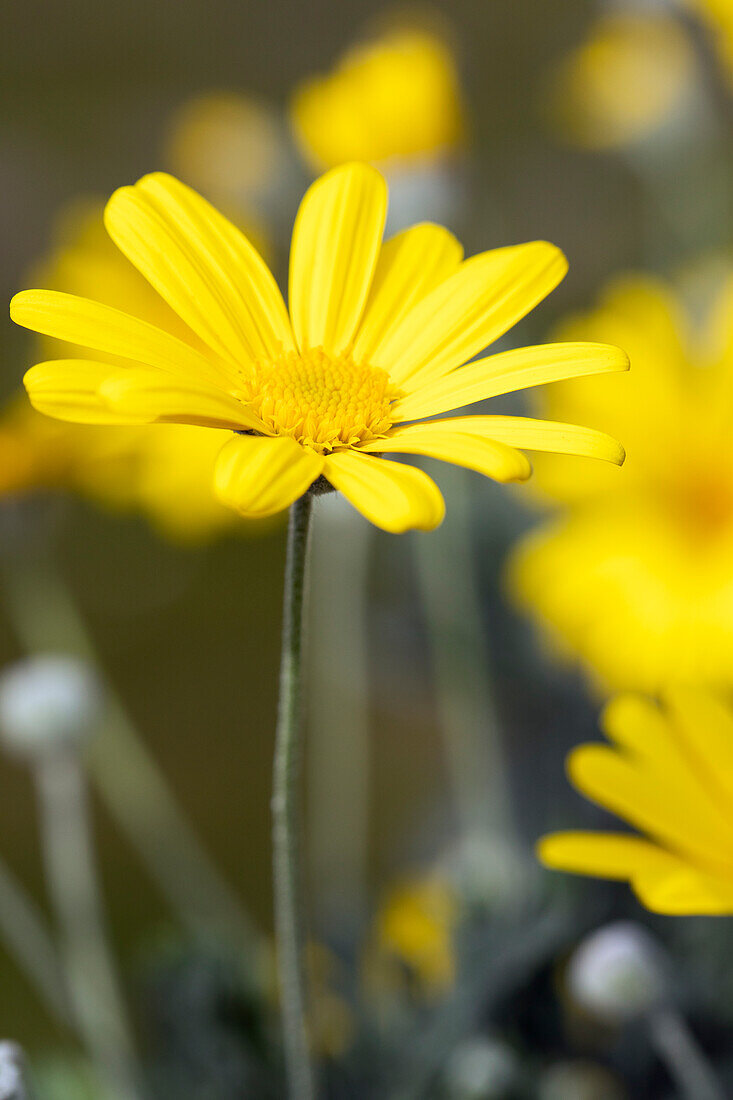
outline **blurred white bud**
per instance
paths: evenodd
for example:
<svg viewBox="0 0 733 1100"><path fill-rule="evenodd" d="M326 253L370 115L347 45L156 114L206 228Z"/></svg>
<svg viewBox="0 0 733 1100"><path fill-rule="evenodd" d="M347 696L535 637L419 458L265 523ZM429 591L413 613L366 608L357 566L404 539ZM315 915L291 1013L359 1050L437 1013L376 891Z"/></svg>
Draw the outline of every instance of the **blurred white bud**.
<svg viewBox="0 0 733 1100"><path fill-rule="evenodd" d="M649 1010L663 998L666 986L664 956L652 936L640 925L625 921L611 924L589 935L574 952L568 965L566 979L568 993L579 1006L606 1023L620 1024L639 1016Z"/></svg>
<svg viewBox="0 0 733 1100"><path fill-rule="evenodd" d="M504 916L526 909L538 881L536 864L526 858L525 853L501 837L481 833L467 834L446 856L445 867L453 882L456 890L467 906L474 907Z"/></svg>
<svg viewBox="0 0 733 1100"><path fill-rule="evenodd" d="M447 1096L452 1100L502 1100L516 1084L519 1073L518 1059L512 1048L498 1038L476 1037L461 1042L451 1053L444 1071L444 1084Z"/></svg>
<svg viewBox="0 0 733 1100"><path fill-rule="evenodd" d="M99 681L91 667L84 661L70 656L49 654L24 659L6 667L0 674L0 736L6 748L23 756L35 756L40 752L80 742L90 733L100 714L102 703L102 690Z"/></svg>
<svg viewBox="0 0 733 1100"><path fill-rule="evenodd" d="M24 1073L24 1059L21 1049L16 1043L9 1041L0 1041L0 1100L27 1100L28 1094L25 1086Z"/></svg>
<svg viewBox="0 0 733 1100"><path fill-rule="evenodd" d="M579 1061L559 1063L551 1068L543 1075L538 1087L537 1100L625 1100L626 1094L622 1086L613 1075L602 1066L589 1062Z"/></svg>

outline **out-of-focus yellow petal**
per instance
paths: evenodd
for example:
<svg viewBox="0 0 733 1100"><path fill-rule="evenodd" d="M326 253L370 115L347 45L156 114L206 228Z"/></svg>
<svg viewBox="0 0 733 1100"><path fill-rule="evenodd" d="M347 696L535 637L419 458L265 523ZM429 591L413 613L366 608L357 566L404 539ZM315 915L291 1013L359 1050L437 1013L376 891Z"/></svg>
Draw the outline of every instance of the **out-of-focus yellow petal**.
<svg viewBox="0 0 733 1100"><path fill-rule="evenodd" d="M445 512L444 501L435 483L424 473L416 468L352 451L341 451L326 458L323 472L328 481L345 496L356 509L377 526L392 533L401 533L409 529L432 530L441 523Z"/></svg>
<svg viewBox="0 0 733 1100"><path fill-rule="evenodd" d="M263 260L239 230L195 192L165 173L156 173L142 178L134 187L123 187L114 193L105 210L105 223L112 239L151 284L200 338L229 364L234 379L260 358L275 358L282 348L291 349L293 344L285 307L276 284Z"/></svg>
<svg viewBox="0 0 733 1100"><path fill-rule="evenodd" d="M671 760L666 769L667 757L657 760L657 769L653 772L626 756L606 746L589 744L578 747L567 760L568 773L574 785L588 797L653 836L663 840L680 852L686 852L707 868L721 867L728 873L733 873L733 834L728 828L728 823L705 791L697 786L693 777L688 775L688 782L679 782L679 775ZM680 799L684 800L685 813L680 815ZM690 821L694 821L694 828L690 828Z"/></svg>
<svg viewBox="0 0 733 1100"><path fill-rule="evenodd" d="M628 370L629 364L627 354L611 345L587 343L560 343L528 347L500 353L464 366L433 382L419 387L395 403L392 410L395 420L404 421L424 418L503 394L550 382L593 374Z"/></svg>
<svg viewBox="0 0 733 1100"><path fill-rule="evenodd" d="M456 272L419 301L382 341L373 363L387 370L396 384L411 394L416 388L440 377L470 359L502 335L554 289L567 271L567 261L559 249L543 240L483 253L464 261Z"/></svg>
<svg viewBox="0 0 733 1100"><path fill-rule="evenodd" d="M665 689L665 700L670 718L684 742L684 749L698 764L712 797L717 797L727 808L733 804L733 715L720 696L675 684Z"/></svg>
<svg viewBox="0 0 733 1100"><path fill-rule="evenodd" d="M483 415L429 421L431 428L448 432L463 432L480 435L514 447L601 459L620 465L624 462L625 453L623 447L611 437L594 429L542 420L515 416Z"/></svg>
<svg viewBox="0 0 733 1100"><path fill-rule="evenodd" d="M243 404L216 387L176 379L160 371L130 369L112 373L100 386L100 393L112 411L154 422L184 423L206 427L255 430L266 435L271 434L262 421Z"/></svg>
<svg viewBox="0 0 733 1100"><path fill-rule="evenodd" d="M353 163L332 170L312 184L301 203L294 226L290 258L289 303L294 333L301 349L323 347L327 353L339 354L350 345L364 310L380 248L387 207L387 191L385 181L379 172L365 164Z"/></svg>
<svg viewBox="0 0 733 1100"><path fill-rule="evenodd" d="M143 424L150 418L112 411L100 393L100 387L116 371L111 365L90 360L55 360L34 365L24 376L24 384L33 407L38 411L62 420L90 424Z"/></svg>
<svg viewBox="0 0 733 1100"><path fill-rule="evenodd" d="M286 508L304 493L323 470L324 460L314 452L302 447L287 435L273 438L249 436L237 436L224 445L216 464L214 485L217 496L224 503L244 516L255 518L272 515Z"/></svg>
<svg viewBox="0 0 733 1100"><path fill-rule="evenodd" d="M381 250L363 320L354 344L353 356L360 361L372 363L381 360L381 345L406 316L416 303L458 269L463 256L463 247L451 232L438 225L424 223L407 229L386 241Z"/></svg>
<svg viewBox="0 0 733 1100"><path fill-rule="evenodd" d="M681 861L675 861L673 865L642 873L632 879L632 886L639 899L645 907L652 911L668 915L725 915L733 913L733 883L707 874Z"/></svg>
<svg viewBox="0 0 733 1100"><path fill-rule="evenodd" d="M539 860L546 866L558 870L613 879L626 880L643 871L668 867L671 859L665 850L643 838L619 833L570 831L550 834L542 838L535 847Z"/></svg>
<svg viewBox="0 0 733 1100"><path fill-rule="evenodd" d="M200 382L209 379L225 380L212 363L193 348L163 330L111 307L69 294L54 291L30 290L15 295L10 304L11 318L18 324L43 334L104 353L122 357L182 377Z"/></svg>
<svg viewBox="0 0 733 1100"><path fill-rule="evenodd" d="M418 454L438 459L469 468L500 482L526 480L531 474L531 466L527 458L519 451L493 439L479 436L458 430L448 431L435 430L432 421L397 429L385 439L379 439L359 448L362 452Z"/></svg>

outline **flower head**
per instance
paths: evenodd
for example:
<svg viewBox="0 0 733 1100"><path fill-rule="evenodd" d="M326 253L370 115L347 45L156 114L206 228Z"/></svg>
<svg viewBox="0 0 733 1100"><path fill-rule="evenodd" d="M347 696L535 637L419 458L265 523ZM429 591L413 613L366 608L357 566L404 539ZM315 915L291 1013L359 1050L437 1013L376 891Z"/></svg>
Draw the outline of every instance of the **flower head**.
<svg viewBox="0 0 733 1100"><path fill-rule="evenodd" d="M657 691L667 681L724 685L733 681L733 470L727 414L733 390L733 277L723 282L702 326L696 329L673 289L644 277L628 277L613 284L595 312L569 321L561 330L562 337L621 341L635 365L622 399L599 379L551 387L537 398L543 415L588 419L623 438L630 458L617 481L605 477L599 464L577 464L573 471L558 457L539 460L535 482L551 498L570 507L521 541L510 564L510 583L519 602L534 612L551 641L570 656L579 657L604 689Z"/></svg>
<svg viewBox="0 0 733 1100"><path fill-rule="evenodd" d="M331 73L306 80L294 93L291 110L294 133L308 160L320 171L352 158L392 166L443 156L454 151L464 138L465 124L460 83L454 59L444 39L424 28L399 28L353 47L340 61Z"/></svg>
<svg viewBox="0 0 733 1100"><path fill-rule="evenodd" d="M696 76L694 48L684 30L672 15L661 10L631 11L613 9L602 14L594 24L586 41L563 61L552 74L548 102L555 122L569 140L589 148L610 148L639 141L682 114L691 105Z"/></svg>
<svg viewBox="0 0 733 1100"><path fill-rule="evenodd" d="M620 463L624 453L617 442L592 430L505 416L467 416L409 424L491 396L563 378L628 368L626 354L608 345L581 343L546 345L505 352L464 364L510 328L555 286L567 268L562 252L545 241L497 249L463 261L461 247L451 233L433 224L416 225L381 244L388 194L381 174L367 165L349 164L325 174L306 193L295 223L290 261L289 312L270 271L244 235L196 193L169 175L156 173L114 193L104 217L113 241L177 315L185 335L177 335L107 305L61 293L37 290L17 294L10 307L14 320L37 331L117 357L127 365L77 358L40 363L25 374L25 384L34 407L60 419L97 424L183 423L215 430L223 439L213 481L219 498L243 515L260 518L283 510L322 477L370 520L389 531L434 528L443 519L444 503L435 483L419 469L382 459L387 452L427 455L477 470L499 481L524 480L532 470L517 446L591 455Z"/></svg>
<svg viewBox="0 0 733 1100"><path fill-rule="evenodd" d="M733 914L733 827L729 810L733 796L733 714L719 699L705 693L678 690L668 692L663 709L641 696L620 696L610 703L603 714L603 727L612 745L582 745L570 755L567 766L571 781L587 797L622 818L649 837L609 832L571 832L549 835L538 844L539 857L547 866L572 872L628 881L646 908L669 914Z"/></svg>

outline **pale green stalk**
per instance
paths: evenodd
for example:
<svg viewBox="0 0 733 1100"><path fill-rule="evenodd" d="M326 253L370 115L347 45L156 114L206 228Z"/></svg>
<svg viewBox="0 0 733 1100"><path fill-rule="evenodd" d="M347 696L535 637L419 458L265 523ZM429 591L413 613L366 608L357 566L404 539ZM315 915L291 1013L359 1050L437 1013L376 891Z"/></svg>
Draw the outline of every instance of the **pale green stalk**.
<svg viewBox="0 0 733 1100"><path fill-rule="evenodd" d="M107 717L103 728L87 749L86 759L90 777L116 822L134 846L152 878L156 882L176 914L194 934L218 931L235 943L242 943L254 969L258 969L265 952L263 939L232 890L218 872L177 801L156 762L147 749L111 683L105 679ZM5 560L3 598L17 636L29 652L56 650L75 653L94 664L101 676L95 647L84 622L67 590L49 565L35 560Z"/></svg>
<svg viewBox="0 0 733 1100"><path fill-rule="evenodd" d="M481 617L481 595L474 558L471 499L464 471L447 466L442 472L445 491L450 501L450 511L443 525L429 537L414 540L422 608L427 626L437 706L446 764L461 837L500 838L506 842L515 840L507 773L493 684L492 661Z"/></svg>
<svg viewBox="0 0 733 1100"><path fill-rule="evenodd" d="M88 1055L109 1100L140 1100L142 1093L134 1048L123 999L105 930L88 810L86 784L77 746L40 753L34 765L38 794L43 852L47 883L57 918L62 959L75 1023Z"/></svg>
<svg viewBox="0 0 733 1100"><path fill-rule="evenodd" d="M0 859L0 935L7 949L33 986L40 999L51 1014L61 1023L69 1022L69 1007L67 994L54 942L43 915L8 866Z"/></svg>
<svg viewBox="0 0 733 1100"><path fill-rule="evenodd" d="M321 926L334 926L357 935L367 913L367 881L370 755L367 697L368 633L367 611L368 573L374 529L336 493L323 498L315 531L310 586L312 596L309 627L318 642L309 657L308 728L308 825L310 878L317 886L315 893Z"/></svg>
<svg viewBox="0 0 733 1100"><path fill-rule="evenodd" d="M679 1093L681 1100L725 1100L726 1094L681 1014L672 1008L661 1008L652 1013L648 1021L651 1041L660 1059L666 1067Z"/></svg>

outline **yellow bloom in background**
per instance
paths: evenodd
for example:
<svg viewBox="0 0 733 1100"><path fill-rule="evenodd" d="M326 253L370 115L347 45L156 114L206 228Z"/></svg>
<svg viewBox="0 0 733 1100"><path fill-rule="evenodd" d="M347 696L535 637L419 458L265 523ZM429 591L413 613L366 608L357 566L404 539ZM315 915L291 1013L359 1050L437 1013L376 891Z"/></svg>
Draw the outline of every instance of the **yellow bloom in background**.
<svg viewBox="0 0 733 1100"><path fill-rule="evenodd" d="M438 159L458 149L465 137L465 116L461 88L454 57L445 40L425 28L397 29L355 46L344 55L330 73L305 81L294 93L291 105L292 127L306 158L318 172L353 158L398 169L401 164Z"/></svg>
<svg viewBox="0 0 733 1100"><path fill-rule="evenodd" d="M733 713L718 699L706 693L679 689L668 693L663 708L639 696L622 696L610 702L603 715L603 729L613 745L588 744L575 749L567 761L569 777L581 793L637 828L645 837L622 833L570 832L547 835L538 845L538 857L549 867L576 873L628 881L645 907L666 914L731 914L733 905Z"/></svg>
<svg viewBox="0 0 733 1100"><path fill-rule="evenodd" d="M556 126L570 141L589 148L610 148L639 140L679 114L693 92L697 74L694 49L688 36L678 21L661 11L611 11L601 16L593 25L587 40L561 62L552 75L549 90L549 111Z"/></svg>
<svg viewBox="0 0 733 1100"><path fill-rule="evenodd" d="M459 915L457 899L448 882L436 874L409 877L395 884L385 898L376 919L373 944L367 958L366 980L376 993L401 987L406 976L429 998L448 992L455 982L456 964L454 934Z"/></svg>
<svg viewBox="0 0 733 1100"><path fill-rule="evenodd" d="M382 175L367 165L350 164L329 172L309 188L296 218L290 260L289 315L272 274L242 233L192 190L166 174L154 174L113 194L104 216L111 238L178 315L174 331L188 325L184 337L99 302L54 291L34 290L15 295L10 310L16 323L130 362L113 368L108 361L73 358L41 363L26 373L25 384L35 408L57 418L89 424L193 424L213 430L223 442L213 477L218 498L244 516L261 517L281 512L322 477L366 517L385 530L432 529L442 521L445 505L436 484L418 468L382 459L384 452L426 455L471 468L499 481L522 480L532 471L519 447L557 450L622 462L623 451L617 442L593 430L505 416L469 416L409 424L495 395L559 379L628 368L626 354L603 343L561 343L504 352L462 365L504 333L551 290L566 272L561 251L544 241L498 249L462 261L462 247L448 231L431 224L418 225L381 244L388 194Z"/></svg>
<svg viewBox="0 0 733 1100"><path fill-rule="evenodd" d="M599 467L578 463L572 473L560 459L538 461L536 481L547 497L571 506L551 517L519 543L509 564L509 581L517 601L535 615L554 651L579 659L604 690L656 690L667 682L718 685L733 684L733 464L728 413L733 396L733 276L726 278L702 327L696 328L671 288L646 278L629 278L612 285L596 311L570 321L561 331L564 338L617 340L629 351L634 367L623 395L600 379L547 388L537 400L542 414L586 418L624 439L629 459L617 479L608 479Z"/></svg>
<svg viewBox="0 0 733 1100"><path fill-rule="evenodd" d="M266 103L249 95L227 91L213 91L195 97L178 108L171 122L165 153L165 162L173 173L204 194L247 231L249 237L263 256L268 259L271 251L267 233L261 221L263 214L273 214L289 203L295 158L290 148L285 124L275 110Z"/></svg>

